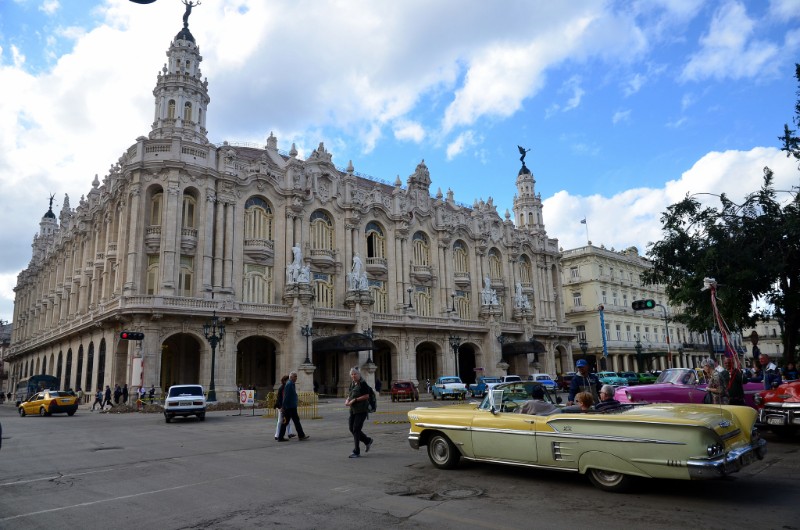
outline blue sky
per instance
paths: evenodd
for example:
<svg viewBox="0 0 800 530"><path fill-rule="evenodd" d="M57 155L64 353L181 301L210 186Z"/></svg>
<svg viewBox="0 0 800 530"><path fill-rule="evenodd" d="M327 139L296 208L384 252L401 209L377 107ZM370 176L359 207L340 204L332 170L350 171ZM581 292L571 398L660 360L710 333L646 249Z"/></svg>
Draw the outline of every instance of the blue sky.
<svg viewBox="0 0 800 530"><path fill-rule="evenodd" d="M777 149L784 124L792 122L797 89L794 70L800 48L800 0L744 1L655 0L627 1L573 0L569 2L456 0L350 1L300 0L203 0L190 17L190 27L203 55L202 71L209 81L208 139L263 144L272 131L285 152L294 142L303 157L323 141L340 168L352 160L355 170L393 183L398 174L404 182L423 158L432 173L432 194L452 188L457 201L468 204L492 196L501 216L512 207L519 162L518 144L531 149L526 159L543 200L546 229L566 249L586 244L587 234L594 244L619 249L636 245L642 254L660 236L660 213L690 192L728 193L737 198L759 186L765 165L775 170L778 189L798 185L798 169ZM179 0L160 0L145 6L122 0L0 0L0 182L4 191L0 199L0 319L11 319L16 275L30 262L30 244L52 193L58 209L67 193L73 207L131 144L150 131L154 106L152 91L171 39L181 29L184 7Z"/></svg>

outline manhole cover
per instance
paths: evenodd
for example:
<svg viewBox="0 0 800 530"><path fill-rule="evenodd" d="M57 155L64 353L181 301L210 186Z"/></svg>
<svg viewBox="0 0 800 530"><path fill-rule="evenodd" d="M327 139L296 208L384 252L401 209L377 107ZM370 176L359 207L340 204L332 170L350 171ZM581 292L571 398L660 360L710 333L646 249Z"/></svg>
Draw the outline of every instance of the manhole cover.
<svg viewBox="0 0 800 530"><path fill-rule="evenodd" d="M483 494L483 490L466 488L467 489L455 489L445 490L438 493L442 497L453 499L460 499L480 496Z"/></svg>

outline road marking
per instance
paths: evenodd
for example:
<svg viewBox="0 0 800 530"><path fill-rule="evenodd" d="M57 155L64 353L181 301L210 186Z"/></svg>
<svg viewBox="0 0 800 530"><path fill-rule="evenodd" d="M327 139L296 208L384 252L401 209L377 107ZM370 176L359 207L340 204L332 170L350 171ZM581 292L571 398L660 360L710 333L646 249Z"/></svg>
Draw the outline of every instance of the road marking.
<svg viewBox="0 0 800 530"><path fill-rule="evenodd" d="M155 494L208 484L219 481L223 481L237 479L248 475L242 474L233 476L220 478L189 484L185 484L168 488L164 488L159 490L154 490L128 495L82 503L68 506L26 513L0 519L0 522L12 521L16 519L75 508L89 506L102 503L128 499L148 495Z"/></svg>

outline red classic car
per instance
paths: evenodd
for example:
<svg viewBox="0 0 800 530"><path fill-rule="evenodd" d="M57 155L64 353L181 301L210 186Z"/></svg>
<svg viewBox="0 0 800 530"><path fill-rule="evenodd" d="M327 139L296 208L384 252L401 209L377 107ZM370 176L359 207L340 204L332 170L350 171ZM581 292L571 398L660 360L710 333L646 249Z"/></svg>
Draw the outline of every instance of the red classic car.
<svg viewBox="0 0 800 530"><path fill-rule="evenodd" d="M662 371L655 383L649 385L620 387L616 390L615 398L622 403L693 403L702 404L706 393L706 384L698 375L696 370L689 368L673 368ZM757 393L764 390L762 384L755 382L744 383L745 404L755 408L754 398Z"/></svg>
<svg viewBox="0 0 800 530"><path fill-rule="evenodd" d="M399 401L405 399L412 401L419 401L419 396L418 391L411 381L396 381L392 384L391 393L391 401Z"/></svg>
<svg viewBox="0 0 800 530"><path fill-rule="evenodd" d="M790 436L800 432L800 380L781 384L774 389L759 392L755 398L755 403L759 407L757 425L764 428L768 428L776 434L783 436Z"/></svg>

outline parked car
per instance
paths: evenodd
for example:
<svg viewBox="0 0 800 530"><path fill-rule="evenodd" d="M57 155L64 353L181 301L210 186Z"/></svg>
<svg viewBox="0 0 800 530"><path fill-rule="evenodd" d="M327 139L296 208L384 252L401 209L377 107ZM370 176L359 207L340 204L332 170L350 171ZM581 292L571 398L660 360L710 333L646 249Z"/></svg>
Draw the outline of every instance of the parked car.
<svg viewBox="0 0 800 530"><path fill-rule="evenodd" d="M411 381L396 381L392 383L391 392L391 399L393 402L402 400L419 401L419 394L417 389Z"/></svg>
<svg viewBox="0 0 800 530"><path fill-rule="evenodd" d="M172 419L178 416L187 417L192 415L197 417L200 421L204 421L206 412L206 401L202 385L192 384L186 385L174 385L169 388L164 403L164 414L166 423L170 423Z"/></svg>
<svg viewBox="0 0 800 530"><path fill-rule="evenodd" d="M549 374L543 374L532 374L528 376L527 380L537 382L550 392L555 392L559 389L557 383L553 380Z"/></svg>
<svg viewBox="0 0 800 530"><path fill-rule="evenodd" d="M627 381L626 385L635 385L639 384L639 379L637 373L633 371L619 371L617 375L626 379Z"/></svg>
<svg viewBox="0 0 800 530"><path fill-rule="evenodd" d="M702 403L706 393L706 384L698 379L698 374L693 368L673 368L662 371L654 384L620 388L616 390L615 398L622 403ZM764 388L758 383L744 383L745 404L754 407L754 395Z"/></svg>
<svg viewBox="0 0 800 530"><path fill-rule="evenodd" d="M41 416L48 416L57 413L65 413L69 416L73 416L78 408L77 397L64 391L52 390L45 390L36 393L27 400L20 403L18 410L20 416L25 416L31 414L37 414Z"/></svg>
<svg viewBox="0 0 800 530"><path fill-rule="evenodd" d="M437 469L454 469L462 459L537 468L554 469L587 474L595 486L606 491L624 491L632 485L635 477L694 480L724 477L766 456L766 443L755 428L756 411L745 407L696 405L663 405L629 406L612 413L586 413L557 411L548 415L533 415L515 412L526 409L534 382L499 384L478 405L470 406L418 408L407 412L410 423L409 442L412 448L427 447L429 459ZM545 400L554 405L553 397L546 393Z"/></svg>
<svg viewBox="0 0 800 530"><path fill-rule="evenodd" d="M615 372L609 371L602 371L597 373L598 380L603 384L607 384L611 385L615 387L624 386L628 385L628 378L618 376Z"/></svg>
<svg viewBox="0 0 800 530"><path fill-rule="evenodd" d="M637 374L639 384L652 384L657 380L657 376L648 372L641 372Z"/></svg>
<svg viewBox="0 0 800 530"><path fill-rule="evenodd" d="M800 433L800 379L792 382L783 383L774 389L760 391L755 396L755 403L758 408L758 426L769 429L780 436L792 436Z"/></svg>
<svg viewBox="0 0 800 530"><path fill-rule="evenodd" d="M488 376L480 376L474 384L468 386L468 389L472 396L473 397L483 397L487 391L488 385L495 385L501 382L500 377Z"/></svg>
<svg viewBox="0 0 800 530"><path fill-rule="evenodd" d="M467 392L466 386L458 376L440 376L432 386L431 391L434 400L439 399L451 398L454 399L465 399Z"/></svg>

